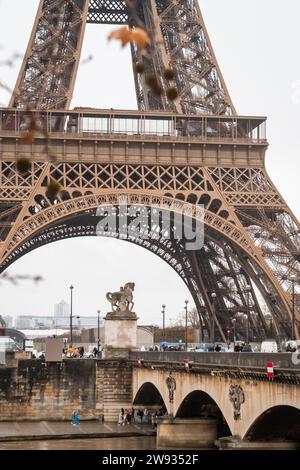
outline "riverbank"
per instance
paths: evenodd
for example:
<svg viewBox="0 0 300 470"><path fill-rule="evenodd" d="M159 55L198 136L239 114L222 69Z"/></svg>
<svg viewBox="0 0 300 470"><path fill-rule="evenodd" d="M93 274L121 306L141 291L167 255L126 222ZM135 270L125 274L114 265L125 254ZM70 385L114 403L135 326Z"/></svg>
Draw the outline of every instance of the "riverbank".
<svg viewBox="0 0 300 470"><path fill-rule="evenodd" d="M25 441L31 441L42 440L42 441L55 440L109 438L142 437L144 436L151 437L157 435L150 425L133 423L129 425L121 426L115 423L105 423L97 421L84 421L80 422L78 427L72 425L71 422L51 421L41 421L39 422L0 422L0 442Z"/></svg>

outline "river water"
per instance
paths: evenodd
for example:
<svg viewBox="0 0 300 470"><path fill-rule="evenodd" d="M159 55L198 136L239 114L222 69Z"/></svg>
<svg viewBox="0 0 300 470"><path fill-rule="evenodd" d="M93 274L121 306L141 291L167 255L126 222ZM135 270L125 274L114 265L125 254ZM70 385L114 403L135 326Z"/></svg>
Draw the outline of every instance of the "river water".
<svg viewBox="0 0 300 470"><path fill-rule="evenodd" d="M156 450L156 437L142 436L144 437L131 437L109 438L79 439L66 439L41 441L37 440L31 441L0 442L0 450Z"/></svg>

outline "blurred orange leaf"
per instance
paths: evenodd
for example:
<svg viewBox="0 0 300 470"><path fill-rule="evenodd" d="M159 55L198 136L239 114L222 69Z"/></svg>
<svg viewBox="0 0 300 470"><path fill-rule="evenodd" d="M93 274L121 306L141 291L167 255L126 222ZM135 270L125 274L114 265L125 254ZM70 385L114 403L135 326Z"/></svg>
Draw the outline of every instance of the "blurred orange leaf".
<svg viewBox="0 0 300 470"><path fill-rule="evenodd" d="M125 47L131 40L131 29L130 31L128 27L122 27L110 33L109 37L108 35L108 40L114 39L118 40L122 41L121 42L122 47Z"/></svg>
<svg viewBox="0 0 300 470"><path fill-rule="evenodd" d="M131 34L132 38L131 41L135 42L138 46L140 49L144 49L145 47L150 41L149 37L146 31L141 28L137 28L133 30L132 29Z"/></svg>
<svg viewBox="0 0 300 470"><path fill-rule="evenodd" d="M123 27L114 31L108 36L108 40L114 39L122 41L121 42L122 47L125 47L128 43L133 42L137 44L140 49L143 49L146 45L150 41L147 32L140 28L136 28L133 30L127 27Z"/></svg>
<svg viewBox="0 0 300 470"><path fill-rule="evenodd" d="M35 130L29 130L25 135L24 137L24 141L28 143L32 143L35 138L36 134Z"/></svg>

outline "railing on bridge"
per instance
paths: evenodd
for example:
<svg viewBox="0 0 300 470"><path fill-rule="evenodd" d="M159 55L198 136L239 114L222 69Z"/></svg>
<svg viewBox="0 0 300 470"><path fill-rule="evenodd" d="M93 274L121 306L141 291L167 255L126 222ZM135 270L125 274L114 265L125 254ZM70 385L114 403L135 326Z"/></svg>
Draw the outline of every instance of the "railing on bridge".
<svg viewBox="0 0 300 470"><path fill-rule="evenodd" d="M141 359L145 361L168 363L182 362L183 360L187 360L193 363L209 367L240 368L246 368L266 370L266 363L272 362L277 369L292 370L300 373L300 363L295 363L294 356L290 353L237 353L197 352L173 352L131 352L130 359L135 360Z"/></svg>
<svg viewBox="0 0 300 470"><path fill-rule="evenodd" d="M56 110L36 112L32 111L0 108L0 133L25 133L30 127L33 115L38 115L37 121L34 126L44 130L44 134L51 135L58 133L88 135L94 134L140 136L150 136L184 138L207 140L244 141L251 143L266 143L266 118L260 117L253 117L194 115L180 115L163 112L144 113L136 111L125 111L105 110L83 109L79 108L72 111L60 111Z"/></svg>

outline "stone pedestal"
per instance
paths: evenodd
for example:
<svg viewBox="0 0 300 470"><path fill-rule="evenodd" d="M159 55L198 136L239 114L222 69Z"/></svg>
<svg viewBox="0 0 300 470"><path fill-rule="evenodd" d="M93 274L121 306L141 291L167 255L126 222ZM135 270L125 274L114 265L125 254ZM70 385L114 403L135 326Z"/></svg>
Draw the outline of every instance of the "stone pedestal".
<svg viewBox="0 0 300 470"><path fill-rule="evenodd" d="M108 312L105 318L105 343L102 356L104 359L109 358L126 358L129 356L129 352L137 349L137 317L136 313L128 311L119 311L115 312Z"/></svg>
<svg viewBox="0 0 300 470"><path fill-rule="evenodd" d="M218 433L218 421L213 419L174 419L165 417L157 420L157 448L186 449L207 449L214 448Z"/></svg>

